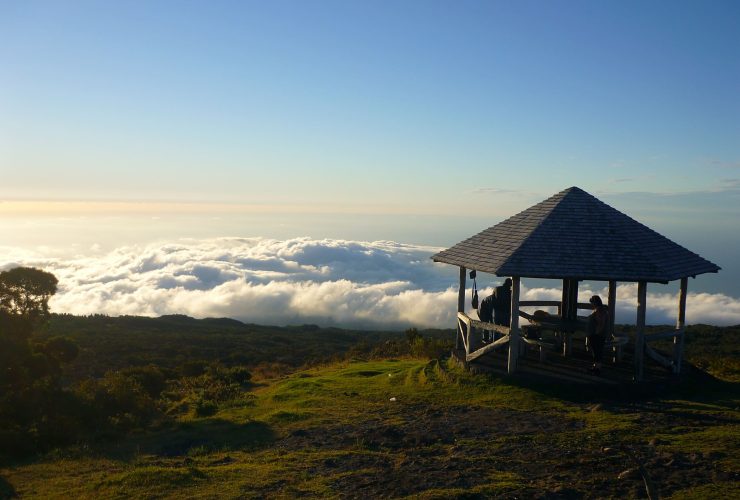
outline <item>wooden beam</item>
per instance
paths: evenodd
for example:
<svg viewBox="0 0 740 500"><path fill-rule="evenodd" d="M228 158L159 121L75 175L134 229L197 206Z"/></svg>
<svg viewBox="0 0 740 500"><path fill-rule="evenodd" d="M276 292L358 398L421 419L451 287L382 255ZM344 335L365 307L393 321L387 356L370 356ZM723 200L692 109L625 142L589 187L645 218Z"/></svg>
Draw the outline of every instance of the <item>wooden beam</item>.
<svg viewBox="0 0 740 500"><path fill-rule="evenodd" d="M646 334L644 337L646 342L670 338L674 338L679 334L679 330L671 330L669 331L650 334Z"/></svg>
<svg viewBox="0 0 740 500"><path fill-rule="evenodd" d="M666 368L670 368L673 367L673 361L664 356L653 349L647 344L645 344L645 353L651 358Z"/></svg>
<svg viewBox="0 0 740 500"><path fill-rule="evenodd" d="M681 334L675 337L674 336L673 370L677 376L680 372L682 360L685 332L685 318L687 290L688 277L681 278L680 284L679 299L678 314L676 328Z"/></svg>
<svg viewBox="0 0 740 500"><path fill-rule="evenodd" d="M577 279L570 279L571 283L569 289L570 294L569 303L571 309L569 312L569 319L576 319L578 311L577 311L579 306L578 301L578 293L579 283ZM589 309L592 307L588 304L587 308Z"/></svg>
<svg viewBox="0 0 740 500"><path fill-rule="evenodd" d="M608 340L614 335L614 330L616 311L616 296L617 282L611 279L608 283L608 296L607 300L608 304L609 317ZM621 361L622 357L622 344L618 343L612 347L613 355L613 360L615 363Z"/></svg>
<svg viewBox="0 0 740 500"><path fill-rule="evenodd" d="M463 339L466 355L474 352L480 348L482 343L481 332L477 330L473 327L471 318L464 313L458 313L458 324L462 331Z"/></svg>
<svg viewBox="0 0 740 500"><path fill-rule="evenodd" d="M458 313L460 312L464 312L464 307L466 288L466 268L460 265L459 272L459 283L458 304L457 309ZM461 337L465 334L462 332L459 324L458 330L458 334L456 338L456 349L458 350L462 348L463 341ZM467 345L466 350L467 352Z"/></svg>
<svg viewBox="0 0 740 500"><path fill-rule="evenodd" d="M473 318L469 318L471 323L473 327L478 328L482 330L494 331L503 335L509 335L510 331L510 328L503 325L497 325L493 323L480 321ZM466 314L464 313L457 313L460 314Z"/></svg>
<svg viewBox="0 0 740 500"><path fill-rule="evenodd" d="M561 316L564 321L573 321L577 320L577 311L578 305L577 301L578 291L578 280L568 278L563 280L563 287L561 311ZM565 326L562 331L563 335L563 355L567 357L572 353L572 330Z"/></svg>
<svg viewBox="0 0 740 500"><path fill-rule="evenodd" d="M562 318L567 318L568 313L569 309L568 305L569 299L569 294L568 289L570 283L568 279L563 279L562 283L561 306L560 307L561 310L559 314Z"/></svg>
<svg viewBox="0 0 740 500"><path fill-rule="evenodd" d="M517 366L519 349L519 306L520 284L520 277L516 276L512 278L511 305L511 311L510 336L507 368L509 374L513 374L516 370Z"/></svg>
<svg viewBox="0 0 740 500"><path fill-rule="evenodd" d="M646 314L646 301L647 283L641 280L638 284L638 302L636 324L636 331L634 352L635 374L635 382L641 382L644 378L644 362L645 342L644 333Z"/></svg>
<svg viewBox="0 0 740 500"><path fill-rule="evenodd" d="M468 362L472 361L485 354L509 342L509 336L505 336L492 343L486 345L469 354L466 354L466 361Z"/></svg>
<svg viewBox="0 0 740 500"><path fill-rule="evenodd" d="M459 282L458 305L458 312L464 312L465 308L466 282L466 268L461 266L459 269Z"/></svg>
<svg viewBox="0 0 740 500"><path fill-rule="evenodd" d="M614 330L616 307L616 298L617 282L613 280L608 282L608 295L607 302L608 300L609 322L610 320L609 328L609 334L613 334Z"/></svg>
<svg viewBox="0 0 740 500"><path fill-rule="evenodd" d="M561 305L561 302L557 301L520 301L520 307L534 307L538 306L549 307L556 307Z"/></svg>
<svg viewBox="0 0 740 500"><path fill-rule="evenodd" d="M458 314L457 336L456 343L456 350L464 349L466 353L470 352L467 341L468 337L468 332L470 328L470 324L463 312Z"/></svg>

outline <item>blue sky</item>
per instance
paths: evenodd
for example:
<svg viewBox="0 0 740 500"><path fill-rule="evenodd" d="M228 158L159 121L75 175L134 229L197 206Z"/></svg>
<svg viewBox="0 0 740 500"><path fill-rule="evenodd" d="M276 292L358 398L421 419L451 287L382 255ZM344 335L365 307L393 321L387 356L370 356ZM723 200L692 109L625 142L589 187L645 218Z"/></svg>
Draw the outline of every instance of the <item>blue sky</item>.
<svg viewBox="0 0 740 500"><path fill-rule="evenodd" d="M486 187L554 193L573 184L592 190L671 192L720 188L740 174L740 47L737 22L740 6L735 2L205 2L4 2L0 8L2 143L4 197L194 200L267 203L335 201L339 204L399 205L399 210L438 205L429 196L456 199L455 189Z"/></svg>
<svg viewBox="0 0 740 500"><path fill-rule="evenodd" d="M0 246L51 248L77 242L115 246L158 238L244 236L386 239L425 245L449 245L574 184L721 265L725 273L704 282L707 289L740 295L740 266L735 264L740 239L740 2L363 1L115 2L7 1L0 3L0 209Z"/></svg>

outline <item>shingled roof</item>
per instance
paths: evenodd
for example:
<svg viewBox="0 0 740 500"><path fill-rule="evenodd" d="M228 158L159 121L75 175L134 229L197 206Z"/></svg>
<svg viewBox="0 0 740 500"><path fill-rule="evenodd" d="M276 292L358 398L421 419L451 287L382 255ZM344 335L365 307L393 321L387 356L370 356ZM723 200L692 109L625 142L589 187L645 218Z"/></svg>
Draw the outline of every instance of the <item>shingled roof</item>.
<svg viewBox="0 0 740 500"><path fill-rule="evenodd" d="M571 187L526 210L451 247L432 256L433 260L503 276L513 276L543 278L568 278L600 280L665 282L705 273L720 271L720 267L668 239L577 187Z"/></svg>

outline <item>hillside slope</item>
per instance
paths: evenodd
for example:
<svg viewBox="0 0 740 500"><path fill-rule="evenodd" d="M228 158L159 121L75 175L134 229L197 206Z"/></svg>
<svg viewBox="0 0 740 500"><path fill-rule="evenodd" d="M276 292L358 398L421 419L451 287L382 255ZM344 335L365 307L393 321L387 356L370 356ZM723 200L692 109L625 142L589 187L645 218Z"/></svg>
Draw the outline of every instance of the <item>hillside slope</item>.
<svg viewBox="0 0 740 500"><path fill-rule="evenodd" d="M450 498L454 496L520 498L643 497L646 483L665 498L728 498L740 496L740 394L736 384L707 379L698 386L690 381L666 394L642 396L639 400L616 400L596 388L575 393L565 388L522 386L505 379L471 375L437 360L405 359L343 363L301 371L281 380L253 388L250 395L206 418L186 414L156 431L134 435L124 441L100 446L71 448L0 471L0 487L26 498L72 497L87 498L190 498L394 497Z"/></svg>

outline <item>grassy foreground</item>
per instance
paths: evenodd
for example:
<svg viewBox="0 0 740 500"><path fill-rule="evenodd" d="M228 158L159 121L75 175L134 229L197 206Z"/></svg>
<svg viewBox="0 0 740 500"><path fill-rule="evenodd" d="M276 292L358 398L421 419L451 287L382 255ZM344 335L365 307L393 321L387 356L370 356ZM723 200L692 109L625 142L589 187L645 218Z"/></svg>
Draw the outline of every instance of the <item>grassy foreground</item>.
<svg viewBox="0 0 740 500"><path fill-rule="evenodd" d="M685 384L661 396L617 399L596 389L576 392L548 387L525 387L500 378L472 375L438 360L405 360L341 363L306 370L253 389L251 395L205 419L184 414L166 427L99 447L68 448L0 471L0 496L18 495L23 498L187 498L406 497L420 498L479 497L601 498L646 496L646 483L654 495L677 498L740 498L740 399L737 384L712 380Z"/></svg>

